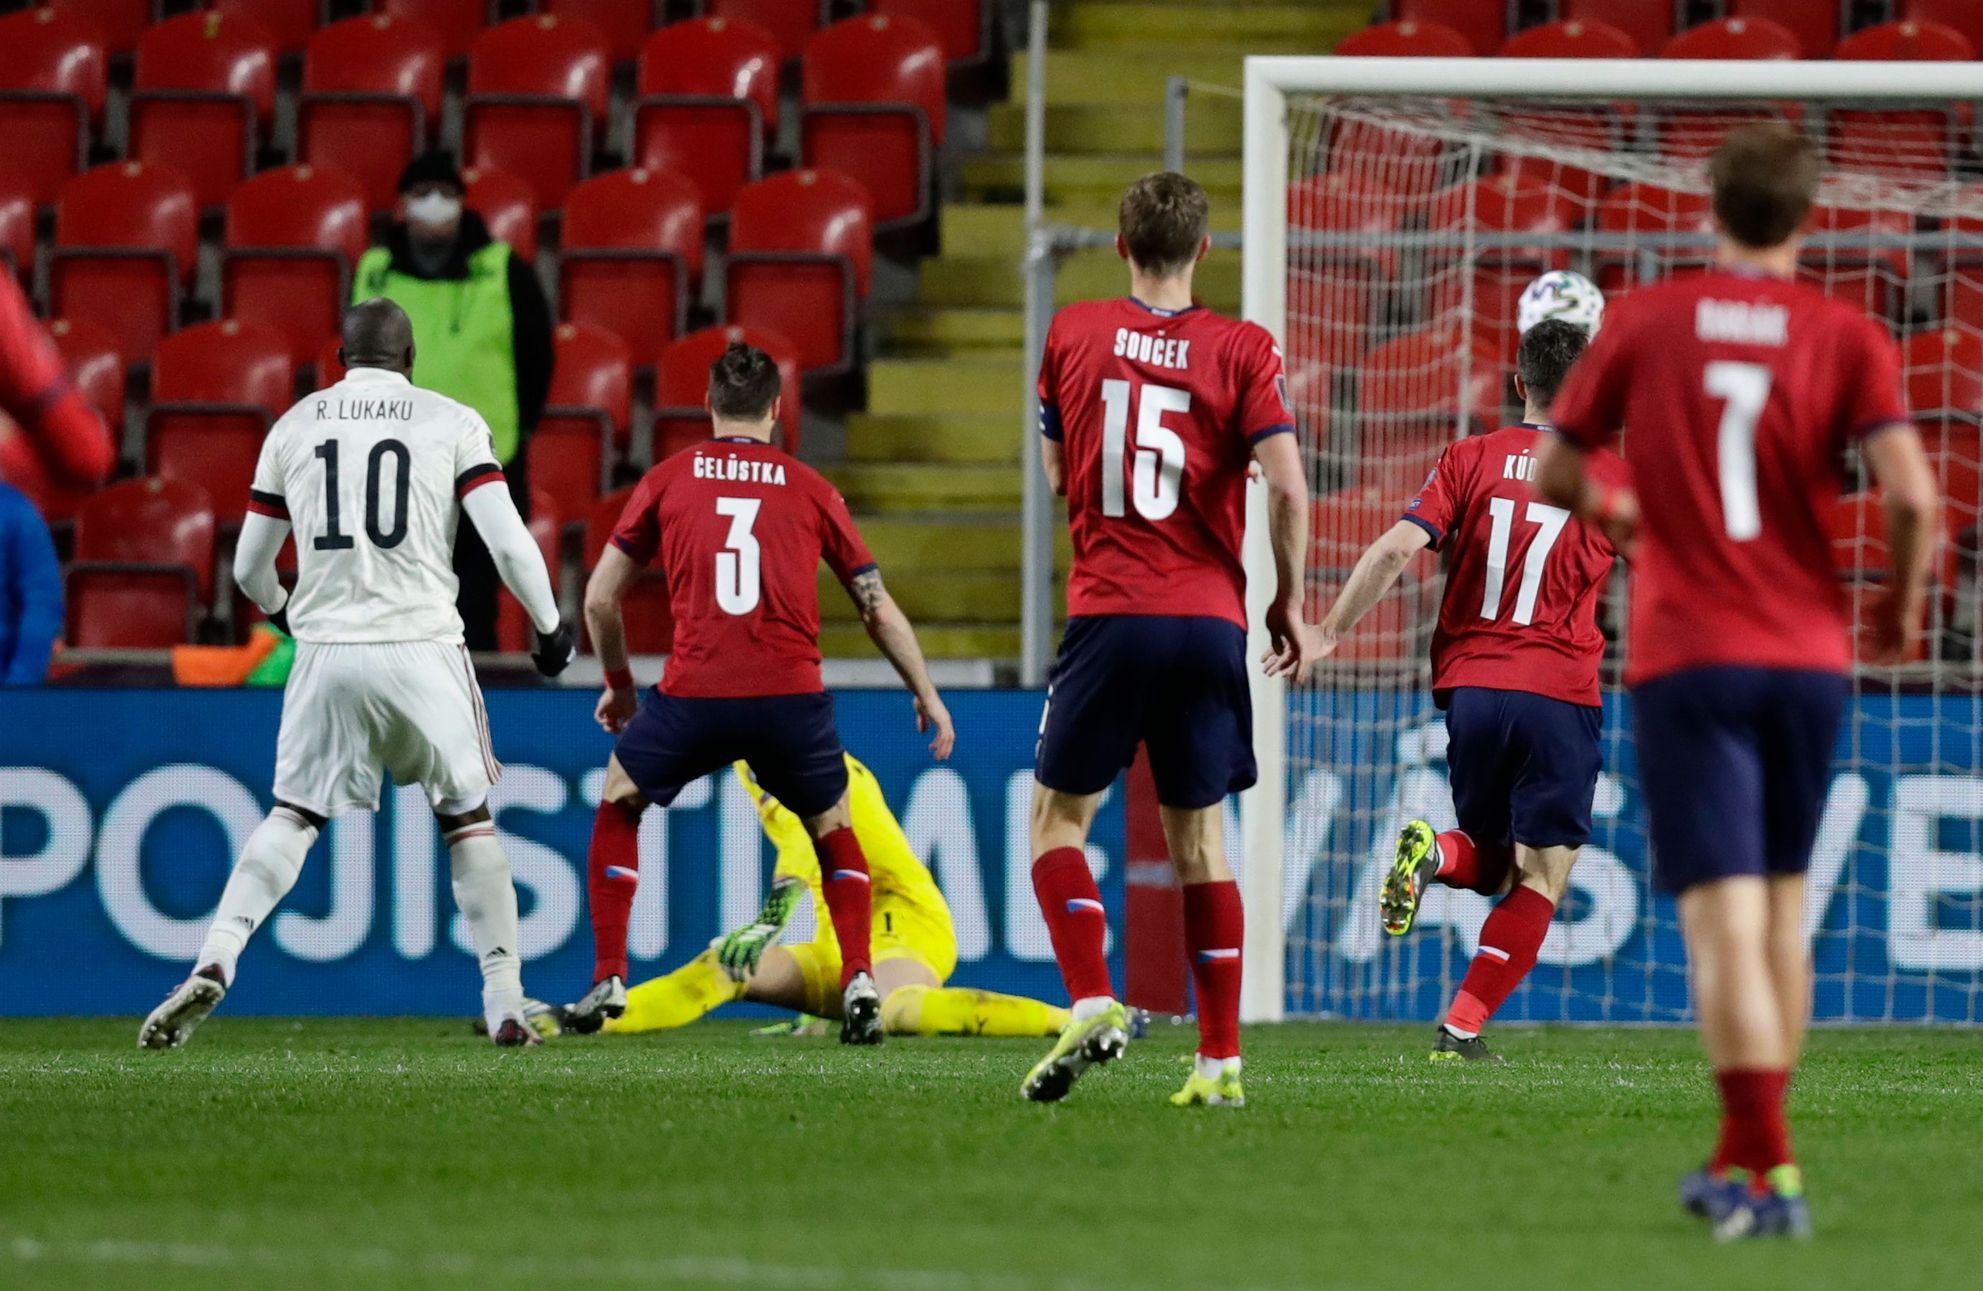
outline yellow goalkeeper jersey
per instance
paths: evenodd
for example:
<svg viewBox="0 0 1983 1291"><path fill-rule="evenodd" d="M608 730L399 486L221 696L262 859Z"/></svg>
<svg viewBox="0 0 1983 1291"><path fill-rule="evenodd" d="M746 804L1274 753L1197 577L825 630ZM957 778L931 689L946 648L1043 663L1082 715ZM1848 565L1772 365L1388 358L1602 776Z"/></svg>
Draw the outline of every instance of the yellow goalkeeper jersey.
<svg viewBox="0 0 1983 1291"><path fill-rule="evenodd" d="M848 753L849 801L853 828L868 863L876 907L891 898L917 908L926 917L939 917L947 928L950 924L949 909L931 873L914 853L871 771ZM764 831L777 848L775 876L802 878L811 890L816 911L826 911L816 850L799 817L766 793L756 782L745 762L739 760L732 767L757 807Z"/></svg>

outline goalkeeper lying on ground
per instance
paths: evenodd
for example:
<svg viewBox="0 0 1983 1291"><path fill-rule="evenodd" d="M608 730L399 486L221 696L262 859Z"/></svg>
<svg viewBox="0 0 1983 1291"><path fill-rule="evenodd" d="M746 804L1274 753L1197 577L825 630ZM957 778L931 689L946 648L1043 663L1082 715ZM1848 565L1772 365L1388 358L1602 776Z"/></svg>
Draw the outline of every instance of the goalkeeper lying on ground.
<svg viewBox="0 0 1983 1291"><path fill-rule="evenodd" d="M789 946L776 943L804 891L811 889L815 911L824 911L818 859L801 821L755 784L744 762L733 768L756 802L765 833L778 848L772 887L755 921L731 933L679 969L626 991L624 1012L616 1019L592 1005L598 992L562 1011L559 1020L566 1031L636 1033L685 1026L726 1003L745 1000L824 1017L838 1017L841 958L830 921L823 917L811 942ZM848 755L851 819L872 875L872 954L885 1031L895 1035L1056 1036L1069 1019L1068 1011L1036 1000L943 984L956 965L956 943L949 910L931 874L913 852L870 770Z"/></svg>

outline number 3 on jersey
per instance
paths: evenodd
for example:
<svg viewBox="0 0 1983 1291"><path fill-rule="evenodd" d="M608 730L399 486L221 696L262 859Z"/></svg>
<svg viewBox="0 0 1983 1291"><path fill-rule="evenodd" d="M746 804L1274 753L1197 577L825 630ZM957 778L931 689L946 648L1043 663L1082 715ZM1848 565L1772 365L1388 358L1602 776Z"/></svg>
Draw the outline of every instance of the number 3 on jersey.
<svg viewBox="0 0 1983 1291"><path fill-rule="evenodd" d="M1136 450L1133 471L1133 501L1138 514L1149 521L1161 521L1177 509L1186 454L1183 438L1162 423L1166 413L1187 413L1192 401L1188 390L1156 384L1143 384L1137 402ZM1103 514L1108 517L1125 516L1124 451L1132 401L1132 383L1121 378L1102 381L1104 416L1102 455Z"/></svg>
<svg viewBox="0 0 1983 1291"><path fill-rule="evenodd" d="M724 548L716 553L716 599L720 609L734 617L748 614L758 607L761 597L761 561L760 546L752 530L761 507L761 500L753 498L718 497L715 504L717 514L731 519Z"/></svg>

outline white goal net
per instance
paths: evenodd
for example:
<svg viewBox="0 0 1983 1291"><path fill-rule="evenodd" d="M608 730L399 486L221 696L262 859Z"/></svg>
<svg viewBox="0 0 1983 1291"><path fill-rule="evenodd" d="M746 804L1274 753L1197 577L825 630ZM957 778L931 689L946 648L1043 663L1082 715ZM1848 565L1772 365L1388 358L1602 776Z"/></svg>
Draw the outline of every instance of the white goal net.
<svg viewBox="0 0 1983 1291"><path fill-rule="evenodd" d="M1282 337L1316 494L1311 605L1325 607L1365 544L1396 522L1446 442L1521 418L1511 390L1518 294L1549 269L1583 272L1614 302L1636 285L1702 265L1712 256L1703 157L1732 125L1766 116L1791 122L1819 141L1831 163L1802 270L1810 282L1886 321L1902 348L1907 391L1944 487L1947 513L1927 641L1911 664L1859 674L1810 883L1818 1019L1976 1023L1983 989L1983 711L1978 708L1976 538L1983 472L1983 175L1968 105L1949 100L1894 101L1892 85L1930 95L1919 64L1897 71L1882 99L1842 99L1835 65L1781 66L1745 92L1753 65L1667 65L1717 97L1676 97L1670 83L1642 93L1586 64L1503 63L1502 86L1445 87L1406 60L1253 60L1249 67L1247 312ZM1287 826L1280 836L1285 944L1268 950L1286 967L1281 1002L1289 1014L1396 1019L1436 1017L1474 951L1487 899L1435 887L1411 936L1390 940L1379 930L1375 896L1402 821L1418 815L1450 828L1443 723L1427 687L1426 651L1443 583L1439 556L1424 554L1311 687L1286 693L1284 730L1262 722L1263 769L1285 773ZM1672 901L1653 892L1626 693L1615 685L1629 572L1619 566L1606 593L1605 773L1596 798L1596 827L1532 978L1502 1009L1503 1020L1674 1021L1688 1016L1684 960ZM1886 564L1877 501L1856 474L1832 524L1840 577L1860 600ZM1588 86L1586 97L1536 98L1570 83ZM1256 809L1248 845L1268 836ZM1660 71L1616 64L1642 81Z"/></svg>

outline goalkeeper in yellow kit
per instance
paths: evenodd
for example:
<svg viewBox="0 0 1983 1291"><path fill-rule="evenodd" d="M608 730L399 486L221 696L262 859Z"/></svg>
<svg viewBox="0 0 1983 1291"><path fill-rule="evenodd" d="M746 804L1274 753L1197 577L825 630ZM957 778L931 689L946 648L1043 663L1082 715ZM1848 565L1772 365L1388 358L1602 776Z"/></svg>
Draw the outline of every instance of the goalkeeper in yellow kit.
<svg viewBox="0 0 1983 1291"><path fill-rule="evenodd" d="M914 853L869 770L847 755L852 826L869 864L872 881L872 958L885 1031L899 1035L1053 1036L1067 1024L1069 1011L1033 999L944 985L956 963L956 943L949 910L931 874ZM756 803L764 831L778 849L773 884L755 921L729 934L677 970L629 989L623 1014L603 1021L603 1030L617 1035L681 1027L727 1003L742 1000L835 1018L840 1008L840 954L830 921L822 917L813 940L788 947L777 942L805 890L812 891L815 910L824 910L818 858L800 820L760 788L741 761L733 769Z"/></svg>

